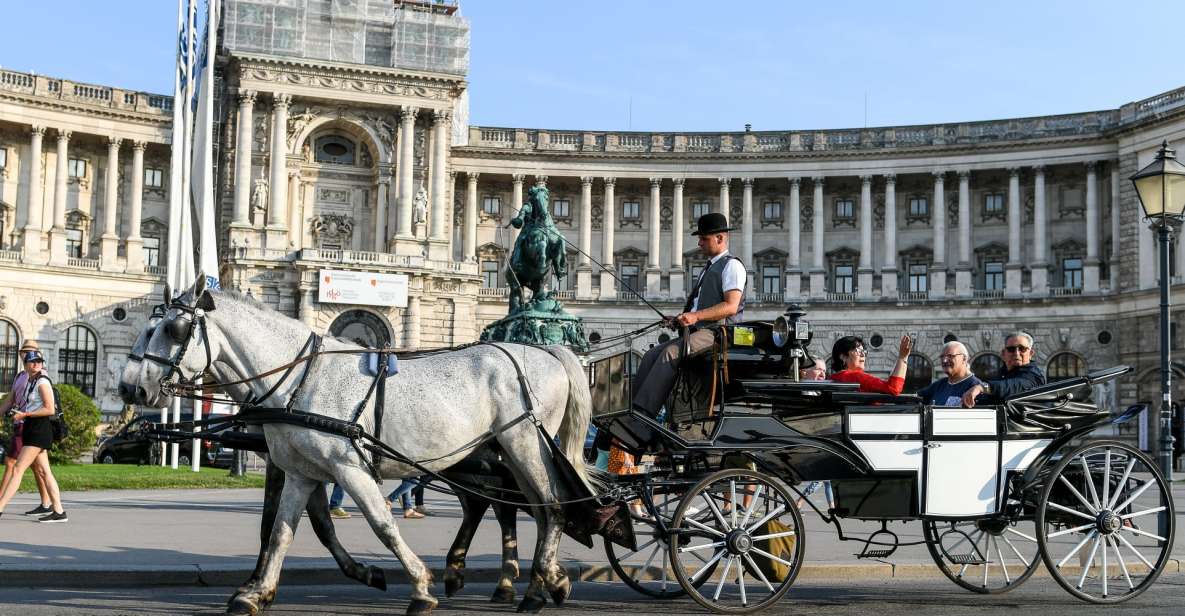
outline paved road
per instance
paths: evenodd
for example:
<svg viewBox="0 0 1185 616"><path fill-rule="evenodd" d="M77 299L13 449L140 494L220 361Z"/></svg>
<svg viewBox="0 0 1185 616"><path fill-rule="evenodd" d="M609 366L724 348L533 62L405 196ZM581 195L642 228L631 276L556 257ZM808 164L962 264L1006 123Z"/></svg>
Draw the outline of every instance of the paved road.
<svg viewBox="0 0 1185 616"><path fill-rule="evenodd" d="M1050 616L1074 616L1127 614L1145 616L1180 614L1180 602L1185 593L1185 580L1178 576L1162 581L1138 598L1116 606L1092 606L1074 600L1049 579L1035 578L1009 594L983 596L960 591L948 583L927 579L908 579L861 581L846 579L803 580L778 605L762 614L772 615L917 616L952 616L1004 612ZM66 614L108 615L221 614L231 587L152 587L67 590L0 589L0 613L27 616ZM405 613L408 588L396 585L385 593L356 586L290 586L281 588L277 601L265 613L274 616L337 614L360 615ZM659 602L635 595L619 583L583 583L576 586L572 600L562 608L547 607L541 614L553 616L599 612L636 614L701 615L708 613L688 599ZM514 614L513 606L493 606L487 601L492 585L468 586L457 598L445 599L435 613L443 616L491 613Z"/></svg>

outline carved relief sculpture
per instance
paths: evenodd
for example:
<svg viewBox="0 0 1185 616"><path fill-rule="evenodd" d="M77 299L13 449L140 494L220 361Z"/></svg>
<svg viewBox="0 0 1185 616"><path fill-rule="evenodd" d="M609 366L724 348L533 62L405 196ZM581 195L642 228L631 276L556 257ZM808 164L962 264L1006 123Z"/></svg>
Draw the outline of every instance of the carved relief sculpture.
<svg viewBox="0 0 1185 616"><path fill-rule="evenodd" d="M327 242L349 247L353 232L354 221L352 216L341 214L324 214L315 216L310 221L310 231L318 243Z"/></svg>

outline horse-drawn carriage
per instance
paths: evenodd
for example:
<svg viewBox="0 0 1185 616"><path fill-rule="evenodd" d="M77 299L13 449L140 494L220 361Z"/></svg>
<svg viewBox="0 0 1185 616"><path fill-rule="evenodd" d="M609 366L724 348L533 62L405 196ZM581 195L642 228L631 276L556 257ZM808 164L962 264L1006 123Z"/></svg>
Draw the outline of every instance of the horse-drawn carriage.
<svg viewBox="0 0 1185 616"><path fill-rule="evenodd" d="M1005 592L1021 584L1044 562L1052 577L1071 594L1090 602L1119 602L1140 594L1156 580L1168 561L1174 533L1171 489L1148 456L1124 442L1084 440L1097 426L1130 418L1115 418L1076 398L1092 385L1130 372L1123 366L1047 385L992 406L967 409L923 405L917 396L859 393L855 384L796 380L806 330L793 316L772 322L755 322L719 328L714 352L680 362L680 378L662 415L655 417L629 407L629 355L607 357L591 364L595 423L631 454L655 456L650 471L617 479L625 501L640 501L646 513L632 515L637 543L626 548L605 541L610 564L627 585L652 597L689 596L716 612L745 613L769 607L788 591L804 561L806 537L799 508L801 482L831 480L836 506L818 514L835 526L841 539L863 543L860 557L883 558L905 544L888 527L888 521L921 521L925 544L939 569L957 585L979 593ZM840 522L846 519L880 522L880 530L862 538L845 536Z"/></svg>

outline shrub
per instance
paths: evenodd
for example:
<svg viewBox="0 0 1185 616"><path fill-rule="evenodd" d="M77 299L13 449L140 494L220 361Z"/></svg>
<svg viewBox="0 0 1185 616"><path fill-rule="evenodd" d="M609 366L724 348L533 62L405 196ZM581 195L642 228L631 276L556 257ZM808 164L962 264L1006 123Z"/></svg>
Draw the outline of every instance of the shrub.
<svg viewBox="0 0 1185 616"><path fill-rule="evenodd" d="M75 385L55 384L58 400L70 432L69 436L62 441L54 444L49 454L51 462L55 464L73 463L83 454L92 450L96 443L95 429L101 418L100 410L93 400L84 394Z"/></svg>

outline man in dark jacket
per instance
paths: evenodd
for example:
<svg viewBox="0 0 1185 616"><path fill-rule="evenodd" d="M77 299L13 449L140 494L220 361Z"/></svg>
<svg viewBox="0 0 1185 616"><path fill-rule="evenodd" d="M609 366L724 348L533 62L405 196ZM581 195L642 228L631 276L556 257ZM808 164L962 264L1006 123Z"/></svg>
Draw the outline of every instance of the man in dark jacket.
<svg viewBox="0 0 1185 616"><path fill-rule="evenodd" d="M1042 371L1030 363L1034 354L1034 341L1028 333L1016 332L1006 337L1002 354L1006 369L1000 378L989 380L982 384L971 387L963 396L963 402L965 406L996 404L1011 396L1046 384L1046 378Z"/></svg>

